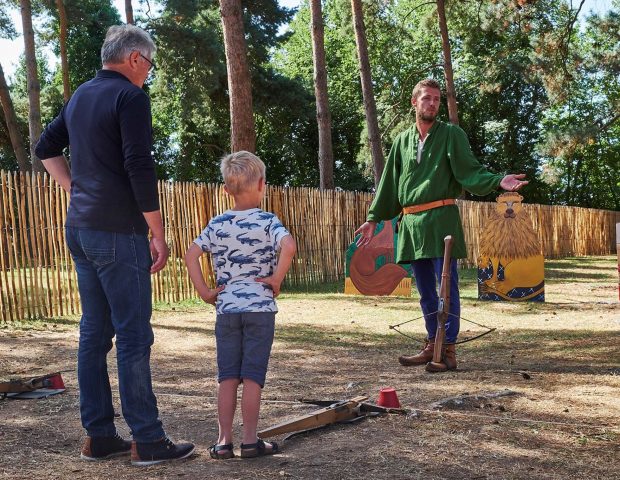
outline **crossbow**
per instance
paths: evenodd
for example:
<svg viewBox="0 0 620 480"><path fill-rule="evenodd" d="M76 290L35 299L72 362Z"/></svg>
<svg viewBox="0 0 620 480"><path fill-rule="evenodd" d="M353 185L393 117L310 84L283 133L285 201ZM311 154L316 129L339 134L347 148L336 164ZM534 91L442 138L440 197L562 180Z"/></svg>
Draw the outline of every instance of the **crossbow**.
<svg viewBox="0 0 620 480"><path fill-rule="evenodd" d="M489 327L485 325L467 319L460 315L460 320L462 320L475 325L487 329L483 333L455 342L455 346L461 344L476 340L485 336L493 332L498 329L495 327ZM398 327L417 320L424 318L424 315L405 321L395 325L389 325L390 329L408 338L418 342L423 343L425 339L421 339L410 335L398 329ZM436 311L429 314L430 315L439 313L439 311ZM450 312L448 315L451 316L458 317Z"/></svg>

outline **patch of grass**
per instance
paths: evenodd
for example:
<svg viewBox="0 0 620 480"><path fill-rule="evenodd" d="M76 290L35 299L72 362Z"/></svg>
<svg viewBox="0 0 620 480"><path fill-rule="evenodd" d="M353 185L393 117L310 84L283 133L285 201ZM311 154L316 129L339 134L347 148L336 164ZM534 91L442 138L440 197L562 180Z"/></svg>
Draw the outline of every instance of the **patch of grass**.
<svg viewBox="0 0 620 480"><path fill-rule="evenodd" d="M176 302L153 302L153 309L157 311L165 312L174 311L193 310L208 306L199 298L194 298Z"/></svg>
<svg viewBox="0 0 620 480"><path fill-rule="evenodd" d="M276 340L282 342L298 345L304 345L313 348L344 348L357 349L361 347L377 349L388 347L392 348L396 344L408 342L404 338L390 333L377 333L369 331L357 329L338 328L330 328L308 324L297 324L293 325L277 325Z"/></svg>
<svg viewBox="0 0 620 480"><path fill-rule="evenodd" d="M75 327L79 325L80 317L42 317L40 318L18 320L8 323L0 323L0 330L11 330L34 331L51 331L56 329L61 330L66 330L66 327Z"/></svg>
<svg viewBox="0 0 620 480"><path fill-rule="evenodd" d="M283 286L282 291L283 294L307 293L310 294L327 294L344 293L344 279L341 281L326 282L318 284L303 284L293 285L287 284Z"/></svg>

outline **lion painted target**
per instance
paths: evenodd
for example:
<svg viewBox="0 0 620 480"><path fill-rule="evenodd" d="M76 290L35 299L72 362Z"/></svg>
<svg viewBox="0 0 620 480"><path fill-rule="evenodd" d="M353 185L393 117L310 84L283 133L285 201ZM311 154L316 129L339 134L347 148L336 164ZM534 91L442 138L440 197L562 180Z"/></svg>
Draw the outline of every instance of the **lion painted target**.
<svg viewBox="0 0 620 480"><path fill-rule="evenodd" d="M544 260L538 235L534 230L522 204L523 197L514 191L497 196L495 209L488 220L480 237L480 255L478 259L478 296L479 300L502 301L544 301Z"/></svg>

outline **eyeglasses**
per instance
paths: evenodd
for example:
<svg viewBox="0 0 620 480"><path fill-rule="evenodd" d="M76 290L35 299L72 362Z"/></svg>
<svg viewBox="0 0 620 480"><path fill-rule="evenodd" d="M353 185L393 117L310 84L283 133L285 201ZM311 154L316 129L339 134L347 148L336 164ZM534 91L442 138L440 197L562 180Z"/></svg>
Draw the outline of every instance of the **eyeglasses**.
<svg viewBox="0 0 620 480"><path fill-rule="evenodd" d="M141 53L139 53L140 57L141 57L147 61L150 65L149 72L151 72L156 69L156 66L154 62L149 59Z"/></svg>

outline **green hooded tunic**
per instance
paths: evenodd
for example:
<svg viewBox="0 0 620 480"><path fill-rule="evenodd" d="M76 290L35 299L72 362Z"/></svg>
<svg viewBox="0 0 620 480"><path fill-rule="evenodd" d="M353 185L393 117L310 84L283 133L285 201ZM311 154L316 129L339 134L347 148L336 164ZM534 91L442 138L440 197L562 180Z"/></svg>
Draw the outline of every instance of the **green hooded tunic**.
<svg viewBox="0 0 620 480"><path fill-rule="evenodd" d="M426 138L419 165L417 159L419 133L415 125L398 135L393 144L372 204L366 220L375 222L391 219L400 214L403 207L422 204L443 199L456 199L461 193L463 188L476 195L487 195L498 187L504 175L491 174L473 155L465 132L458 126L435 120ZM465 258L467 254L458 205L449 205L403 216L399 229L396 259L397 263L408 263L417 259L443 257L445 235L453 235L452 258Z"/></svg>

